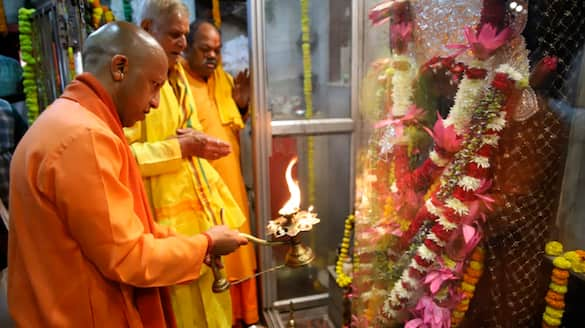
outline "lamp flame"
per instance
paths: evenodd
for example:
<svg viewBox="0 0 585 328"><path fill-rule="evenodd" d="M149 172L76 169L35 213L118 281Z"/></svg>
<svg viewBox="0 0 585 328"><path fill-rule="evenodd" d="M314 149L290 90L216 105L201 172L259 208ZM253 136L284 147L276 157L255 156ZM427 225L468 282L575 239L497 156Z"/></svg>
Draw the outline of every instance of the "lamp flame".
<svg viewBox="0 0 585 328"><path fill-rule="evenodd" d="M299 209L300 205L301 195L300 189L297 181L293 180L292 175L292 167L297 163L297 159L295 156L289 163L286 170L285 176L289 191L291 195L289 199L279 211L279 215L288 215L296 213Z"/></svg>

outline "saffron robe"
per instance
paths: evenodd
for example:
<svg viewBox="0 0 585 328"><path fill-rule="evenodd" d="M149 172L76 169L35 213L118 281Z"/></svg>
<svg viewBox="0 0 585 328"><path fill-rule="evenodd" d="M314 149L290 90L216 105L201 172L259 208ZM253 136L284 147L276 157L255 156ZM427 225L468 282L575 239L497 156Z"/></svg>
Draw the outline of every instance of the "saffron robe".
<svg viewBox="0 0 585 328"><path fill-rule="evenodd" d="M153 108L143 121L130 128L125 129L125 133L140 168L157 222L172 227L178 232L188 235L194 235L204 232L214 225L221 223L220 212L223 208L223 223L232 228L239 228L246 219L218 174L206 160L200 158L182 159L179 142L176 137L176 129L190 127L197 130L201 130L194 102L182 68L178 65L161 89L159 108ZM213 281L213 275L210 269L204 265L199 279L188 285L172 286L171 293L174 313L179 327L212 327L225 328L232 324L230 293L213 293L211 288Z"/></svg>
<svg viewBox="0 0 585 328"><path fill-rule="evenodd" d="M208 243L204 236L189 237L177 235L170 229L158 226L152 219L138 168L124 137L119 117L110 96L94 77L86 73L79 76L66 89L63 95L42 113L17 146L11 165L10 205L11 213L9 242L8 298L11 315L18 327L174 327L174 322L166 288L157 287L188 282L198 277Z"/></svg>
<svg viewBox="0 0 585 328"><path fill-rule="evenodd" d="M195 100L199 119L204 132L219 139L229 142L232 152L224 157L210 162L222 178L246 217L245 223L240 227L240 231L250 233L249 209L247 195L241 169L239 133L244 126L236 104L232 97L233 79L220 66L215 70L213 75L206 81L199 78L190 70L187 63L184 59L181 63L186 72L187 79ZM231 287L232 305L234 319L243 319L248 325L259 321L257 295L255 279L251 279ZM249 244L240 248L235 252L225 257L225 266L228 279L232 281L252 276L256 269L256 260L253 245Z"/></svg>

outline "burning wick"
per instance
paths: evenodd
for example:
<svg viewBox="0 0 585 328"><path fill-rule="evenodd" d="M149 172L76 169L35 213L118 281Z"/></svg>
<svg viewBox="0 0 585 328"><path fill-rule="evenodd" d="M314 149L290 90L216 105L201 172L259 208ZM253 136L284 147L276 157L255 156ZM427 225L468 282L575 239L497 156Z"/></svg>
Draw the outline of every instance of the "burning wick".
<svg viewBox="0 0 585 328"><path fill-rule="evenodd" d="M299 211L301 195L299 186L297 181L293 180L292 175L292 167L297 163L297 159L295 156L289 163L286 170L285 176L289 191L291 195L290 199L289 199L279 211L278 213L283 216L289 216L294 214Z"/></svg>

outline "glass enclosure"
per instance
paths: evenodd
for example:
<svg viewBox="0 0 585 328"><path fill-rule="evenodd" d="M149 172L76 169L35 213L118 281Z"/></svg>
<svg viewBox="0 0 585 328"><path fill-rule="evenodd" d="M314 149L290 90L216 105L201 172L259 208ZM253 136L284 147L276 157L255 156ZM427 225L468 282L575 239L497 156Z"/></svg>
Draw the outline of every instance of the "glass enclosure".
<svg viewBox="0 0 585 328"><path fill-rule="evenodd" d="M568 280L551 280L552 265L545 255L545 244L552 239L562 242L567 250L584 249L583 204L576 200L583 195L583 116L585 104L585 79L583 5L580 1L472 0L451 0L393 1L367 0L362 18L363 57L361 62L359 111L361 128L357 137L355 223L351 293L352 327L480 327L531 327L560 324L564 308L545 296L553 287L564 299ZM568 326L577 327L570 315L571 298L566 296L567 314L562 320Z"/></svg>
<svg viewBox="0 0 585 328"><path fill-rule="evenodd" d="M298 162L293 169L293 176L299 181L301 193L301 209L307 209L311 204L321 221L310 231L302 234L303 243L315 252L316 258L309 266L301 268L284 268L261 276L262 298L269 325L282 326L291 305L297 310L327 305L329 278L327 267L334 263L345 217L350 213L353 196L353 153L355 97L352 85L352 21L354 17L353 2L349 0L323 1L307 1L266 0L268 1L249 1L252 74L253 90L253 129L255 186L257 222L259 234L269 221L278 217L278 211L290 196L284 176L287 165L293 157L298 157ZM286 248L262 248L258 249L261 270L268 270L282 264Z"/></svg>
<svg viewBox="0 0 585 328"><path fill-rule="evenodd" d="M351 16L350 0L336 1L307 1L310 20L310 34L311 82L314 109L311 118L350 118L350 38ZM304 82L306 60L303 59L300 1L268 0L265 4L265 55L267 74L268 106L274 120L290 120L307 118Z"/></svg>

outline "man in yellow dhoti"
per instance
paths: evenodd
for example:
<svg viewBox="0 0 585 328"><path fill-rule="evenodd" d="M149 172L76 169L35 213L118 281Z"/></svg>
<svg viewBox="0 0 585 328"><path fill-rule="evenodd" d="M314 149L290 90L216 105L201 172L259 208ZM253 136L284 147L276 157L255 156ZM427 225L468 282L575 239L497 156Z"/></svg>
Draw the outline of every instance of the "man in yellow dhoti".
<svg viewBox="0 0 585 328"><path fill-rule="evenodd" d="M239 133L244 126L242 116L246 114L249 96L249 78L247 72L240 72L234 80L221 66L221 37L217 28L210 22L203 20L198 20L191 24L187 42L186 58L180 62L187 73L187 78L195 99L198 115L204 132L218 138L228 141L232 149L231 154L210 162L221 176L248 220L240 227L240 231L250 233L248 200L241 171ZM232 303L234 326L240 325L240 319L248 326L258 321L258 312L256 283L253 278L242 283L231 287ZM228 279L237 280L252 276L256 268L256 261L253 246L250 244L225 257L225 266Z"/></svg>
<svg viewBox="0 0 585 328"><path fill-rule="evenodd" d="M238 228L245 221L245 217L219 175L205 159L216 159L230 153L229 144L202 134L195 104L183 71L176 61L186 45L185 37L189 29L189 15L187 7L179 0L144 0L137 15L140 26L154 37L161 45L167 54L169 65L168 79L161 88L159 108L147 115L145 120L124 131L142 174L156 221L161 224L170 226L180 233L191 235L206 231L209 227L222 222L232 228ZM202 327L225 328L232 324L230 294L226 292L216 294L212 292L213 275L209 267L203 267L199 279L191 284L171 287L171 296L178 327Z"/></svg>

